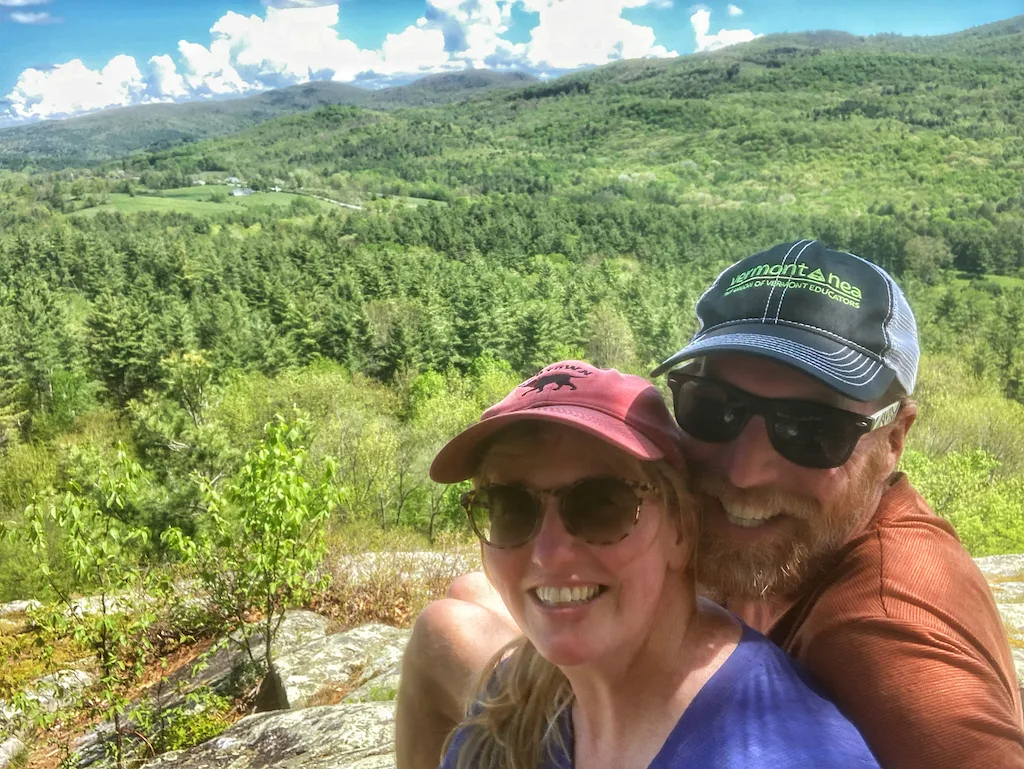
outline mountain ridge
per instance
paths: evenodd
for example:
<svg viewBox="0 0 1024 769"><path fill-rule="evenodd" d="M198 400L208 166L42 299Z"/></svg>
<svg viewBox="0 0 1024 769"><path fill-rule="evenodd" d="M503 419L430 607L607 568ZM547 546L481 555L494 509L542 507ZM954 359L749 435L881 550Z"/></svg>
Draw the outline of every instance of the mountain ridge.
<svg viewBox="0 0 1024 769"><path fill-rule="evenodd" d="M428 75L410 83L376 91L330 81L315 81L238 97L198 102L154 104L119 107L67 119L0 128L0 168L16 168L35 163L48 167L89 164L140 152L149 152L237 132L270 119L332 105L357 106L372 109L392 109L406 107L442 106L487 90L516 87L536 81L534 77L521 72L504 73L487 70L468 70L463 72ZM82 144L77 150L68 145Z"/></svg>
<svg viewBox="0 0 1024 769"><path fill-rule="evenodd" d="M962 59L986 58L993 61L1024 60L1024 15L940 36L904 36L889 34L858 36L843 31L825 30L773 34L715 51L664 59L624 60L542 81L527 74L478 70L430 75L405 85L374 91L329 81L316 81L235 99L126 107L65 120L0 129L0 169L30 166L53 169L97 163L142 152L156 152L206 139L234 134L269 120L335 105L381 110L439 106L480 96L499 89L507 90L509 99L540 94L574 93L587 84L620 78L622 73L652 73L691 67L702 61L758 63L770 68L780 66L781 57L846 51L909 56L935 56Z"/></svg>

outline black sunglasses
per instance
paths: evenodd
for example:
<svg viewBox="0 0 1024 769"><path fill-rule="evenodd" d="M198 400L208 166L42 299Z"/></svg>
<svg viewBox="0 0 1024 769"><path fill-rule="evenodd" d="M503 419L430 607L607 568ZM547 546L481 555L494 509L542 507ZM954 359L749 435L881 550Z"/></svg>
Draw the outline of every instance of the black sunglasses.
<svg viewBox="0 0 1024 769"><path fill-rule="evenodd" d="M849 459L861 436L894 422L903 403L897 401L868 416L811 401L792 399L774 399L758 397L731 385L706 377L674 371L669 374L668 381L673 394L675 419L684 431L698 440L715 443L725 443L737 438L753 415L763 416L771 444L780 455L790 462L807 468L826 469L839 467Z"/></svg>
<svg viewBox="0 0 1024 769"><path fill-rule="evenodd" d="M552 490L537 490L514 484L493 484L462 494L461 502L478 537L487 545L497 548L514 548L526 544L540 532L544 514L543 497L554 496L559 502L559 514L566 529L573 535L591 544L606 545L621 541L632 531L638 519L643 493L654 491L654 487L643 483L610 477L584 478L567 488Z"/></svg>

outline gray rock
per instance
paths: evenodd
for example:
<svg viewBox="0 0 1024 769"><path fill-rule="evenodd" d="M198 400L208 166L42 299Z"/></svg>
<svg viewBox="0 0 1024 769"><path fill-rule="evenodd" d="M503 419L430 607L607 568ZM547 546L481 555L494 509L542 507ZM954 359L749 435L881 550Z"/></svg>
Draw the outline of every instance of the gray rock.
<svg viewBox="0 0 1024 769"><path fill-rule="evenodd" d="M399 552L368 552L340 558L335 572L352 583L358 584L383 571L391 572L401 579L420 582L434 578L451 578L480 568L479 557L456 553L403 551Z"/></svg>
<svg viewBox="0 0 1024 769"><path fill-rule="evenodd" d="M1011 603L1005 604L999 603L997 607L1002 617L1005 624L1015 631L1019 636L1024 636L1024 604L1018 603Z"/></svg>
<svg viewBox="0 0 1024 769"><path fill-rule="evenodd" d="M38 679L28 686L25 691L26 698L35 702L39 707L47 712L53 713L60 709L70 707L76 704L79 694L95 682L94 676L82 670L64 669ZM17 731L19 718L22 714L21 709L0 700L0 734L10 731Z"/></svg>
<svg viewBox="0 0 1024 769"><path fill-rule="evenodd" d="M240 634L233 634L232 640L220 646L204 660L202 668L194 673L192 665L186 666L175 673L164 687L164 692L159 695L162 707L173 707L180 703L184 694L205 686L221 693L232 694L234 679L240 666L247 661L248 655L239 644ZM330 624L330 620L313 612L304 610L288 610L275 636L272 648L272 657L280 658L307 644L325 638ZM250 645L256 660L262 660L266 653L261 632L250 638Z"/></svg>
<svg viewBox="0 0 1024 769"><path fill-rule="evenodd" d="M241 666L249 657L237 642L230 642L211 653L200 670L194 670L195 665L187 665L180 669L158 688L152 688L145 696L159 708L167 709L179 707L185 700L187 694L205 686L216 692L230 696L237 694L237 675ZM276 635L272 647L272 656L282 656L309 643L325 637L331 620L313 612L302 610L288 610ZM80 739L74 747L76 767L113 767L113 762L107 755L107 744L114 734L111 723L103 723ZM258 661L266 654L261 634L256 634L251 641L253 654ZM141 698L133 703L133 708L142 703Z"/></svg>
<svg viewBox="0 0 1024 769"><path fill-rule="evenodd" d="M2 604L0 604L0 617L16 614L23 614L36 609L41 606L40 602L33 600L21 600Z"/></svg>
<svg viewBox="0 0 1024 769"><path fill-rule="evenodd" d="M975 560L982 572L990 578L995 577L1005 577L1020 576L1024 582L1024 554L1009 554L977 558Z"/></svg>
<svg viewBox="0 0 1024 769"><path fill-rule="evenodd" d="M368 703L316 707L302 710L259 714L243 718L220 736L189 750L165 754L146 764L143 769L263 769L270 767L287 769L394 769L393 747L394 739L394 703Z"/></svg>
<svg viewBox="0 0 1024 769"><path fill-rule="evenodd" d="M314 641L321 639L326 636L330 625L330 620L314 612L306 610L288 610L275 636L272 648L272 654L277 657L288 653L293 649ZM262 633L256 633L251 642L254 646L253 651L257 652L260 659L264 653L262 638ZM240 638L240 634L236 633L231 638L235 639Z"/></svg>
<svg viewBox="0 0 1024 769"><path fill-rule="evenodd" d="M397 692L400 681L400 666L396 666L388 671L367 681L343 699L345 703L393 701L397 698Z"/></svg>
<svg viewBox="0 0 1024 769"><path fill-rule="evenodd" d="M261 709L293 709L305 707L320 693L332 685L342 685L357 676L367 682L386 674L394 673L400 662L411 631L378 624L371 624L318 640L276 660L266 689L268 699L261 704Z"/></svg>
<svg viewBox="0 0 1024 769"><path fill-rule="evenodd" d="M25 745L16 737L10 737L0 744L0 769L7 769L16 757L25 750Z"/></svg>
<svg viewBox="0 0 1024 769"><path fill-rule="evenodd" d="M990 584L992 591L997 603L1024 603L1024 581L1018 582L994 582Z"/></svg>

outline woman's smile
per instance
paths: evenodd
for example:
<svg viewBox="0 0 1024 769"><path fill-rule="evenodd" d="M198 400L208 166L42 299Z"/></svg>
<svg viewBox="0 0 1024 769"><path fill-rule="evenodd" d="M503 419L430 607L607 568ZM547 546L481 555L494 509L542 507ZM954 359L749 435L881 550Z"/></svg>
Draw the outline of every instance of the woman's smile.
<svg viewBox="0 0 1024 769"><path fill-rule="evenodd" d="M591 602L607 589L603 585L591 584L593 585L555 586L539 586L530 590L542 605L556 608L566 606L578 605Z"/></svg>

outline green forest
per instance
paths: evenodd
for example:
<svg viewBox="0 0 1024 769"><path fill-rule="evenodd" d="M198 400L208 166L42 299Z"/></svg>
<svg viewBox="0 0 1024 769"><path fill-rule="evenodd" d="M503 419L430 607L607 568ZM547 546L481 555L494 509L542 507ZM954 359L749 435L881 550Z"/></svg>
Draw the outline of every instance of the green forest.
<svg viewBox="0 0 1024 769"><path fill-rule="evenodd" d="M329 538L399 536L421 543L467 535L455 492L429 482L425 469L441 444L528 373L569 355L644 375L695 331L694 303L717 272L732 261L786 240L813 237L873 260L898 276L917 315L924 354L917 395L921 410L904 466L938 513L953 521L973 555L1024 551L1024 73L1019 22L990 33L899 46L810 36L761 40L714 55L624 62L553 80L477 93L454 105L379 110L335 105L270 119L235 134L57 170L26 155L4 153L0 173L0 517L10 535L0 545L0 601L41 596L48 590L88 593L90 578L69 544L76 518L42 510L89 510L137 533L132 555L148 567L174 567L185 543L208 526L213 495L242 483L249 456L282 425L304 456L301 478L314 479ZM224 181L231 176L254 193L237 201ZM16 534L34 530L34 550Z"/></svg>
<svg viewBox="0 0 1024 769"><path fill-rule="evenodd" d="M232 101L141 107L0 131L0 564L0 603L37 598L42 605L0 616L0 711L12 704L32 738L19 766L71 765L74 741L101 721L113 724L99 745L120 766L207 740L255 709L285 608L311 607L335 630L373 622L407 627L425 602L444 594L454 572L410 578L397 564L405 550L474 559L474 541L457 500L462 489L431 483L426 468L444 442L541 366L569 356L644 376L696 331L695 302L722 268L778 243L811 237L872 260L896 276L915 310L923 353L915 398L920 408L901 466L938 514L951 521L972 556L1024 551L1024 16L933 39L829 33L770 36L707 55L621 62L549 80L474 72L437 77L373 94L337 84L309 84ZM242 650L225 689L199 686L174 705L160 699L172 680L232 643ZM41 708L27 688L85 658L97 676L67 708ZM356 580L353 558L377 557L369 578Z"/></svg>

